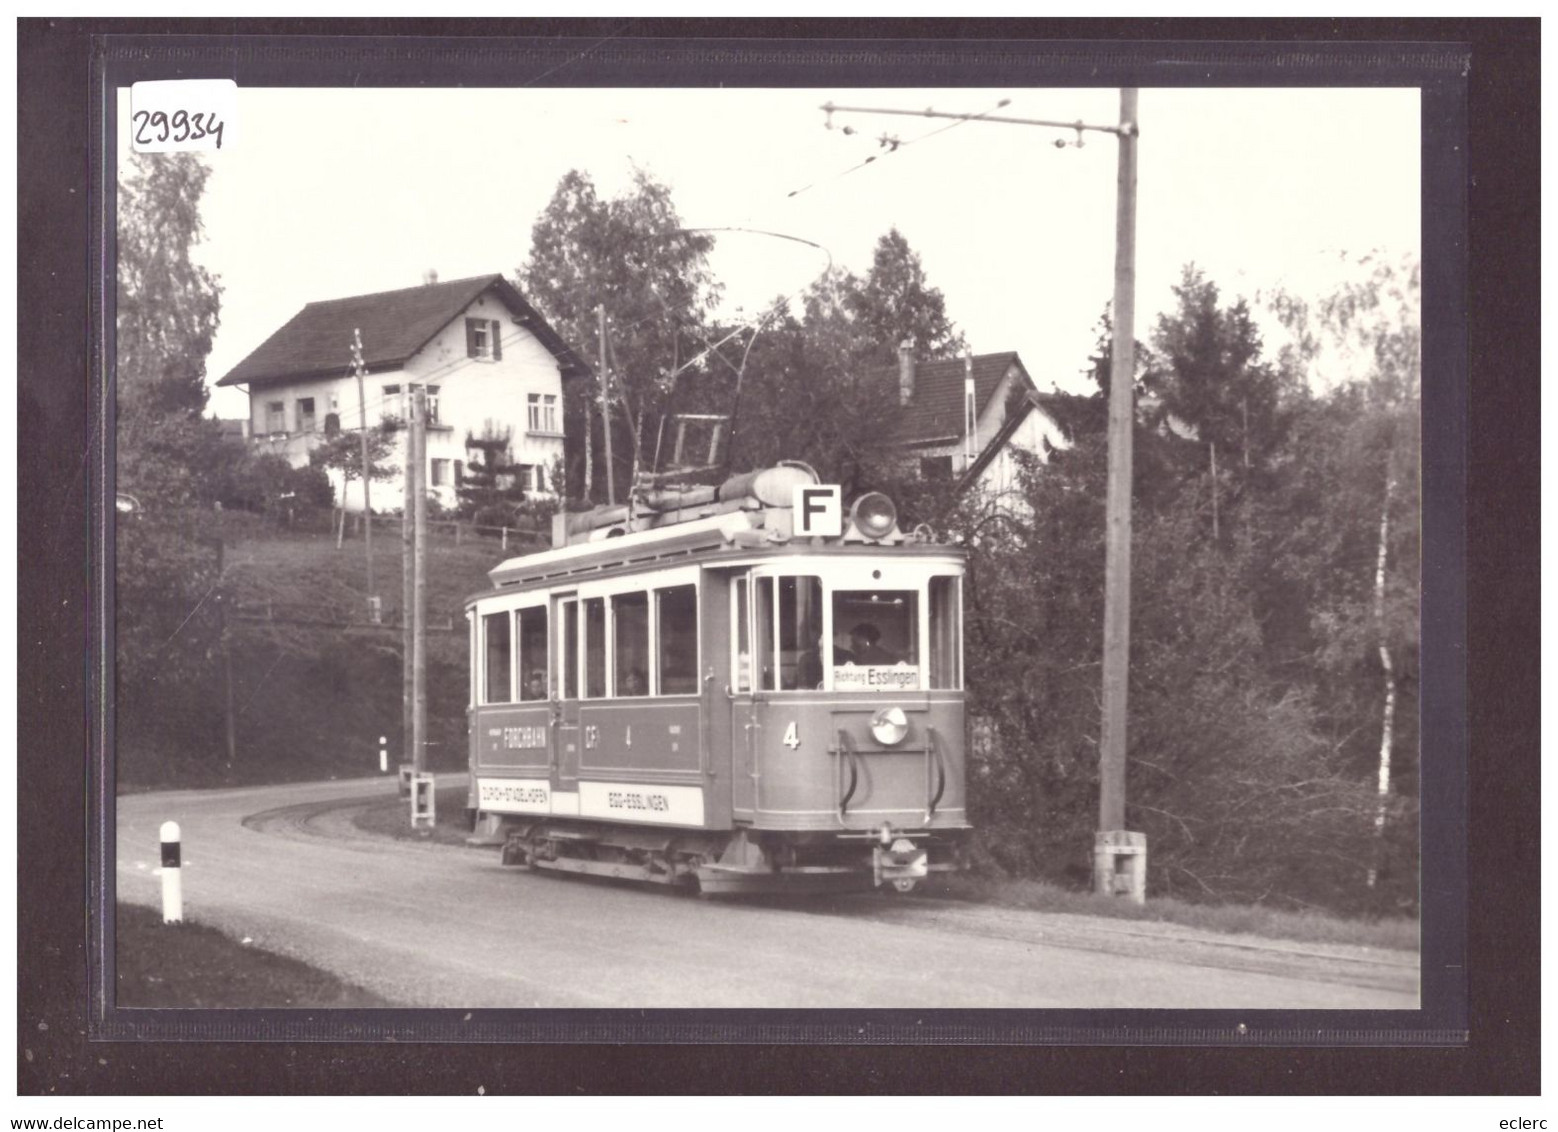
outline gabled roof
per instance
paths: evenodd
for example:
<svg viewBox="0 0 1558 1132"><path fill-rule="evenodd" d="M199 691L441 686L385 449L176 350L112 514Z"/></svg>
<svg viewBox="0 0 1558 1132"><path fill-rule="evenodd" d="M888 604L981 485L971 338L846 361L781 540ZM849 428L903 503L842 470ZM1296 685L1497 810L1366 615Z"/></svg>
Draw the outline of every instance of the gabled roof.
<svg viewBox="0 0 1558 1132"><path fill-rule="evenodd" d="M906 446L946 442L961 437L964 431L964 358L939 361L916 361L914 391L908 403L899 409L892 443ZM976 413L982 415L1009 370L1015 365L1019 372L1020 386L1031 391L1033 384L1015 351L973 356ZM897 381L895 368L892 380Z"/></svg>
<svg viewBox="0 0 1558 1132"><path fill-rule="evenodd" d="M1108 419L1108 399L1100 393L1084 395L1050 391L1033 394L1031 399L1055 421L1067 438L1074 441L1085 434L1106 432Z"/></svg>
<svg viewBox="0 0 1558 1132"><path fill-rule="evenodd" d="M589 373L586 365L505 277L495 274L308 304L222 378L217 385L262 387L351 373L350 348L353 329L361 329L365 363L371 372L399 368L481 295L493 290L514 315L559 361L564 378Z"/></svg>

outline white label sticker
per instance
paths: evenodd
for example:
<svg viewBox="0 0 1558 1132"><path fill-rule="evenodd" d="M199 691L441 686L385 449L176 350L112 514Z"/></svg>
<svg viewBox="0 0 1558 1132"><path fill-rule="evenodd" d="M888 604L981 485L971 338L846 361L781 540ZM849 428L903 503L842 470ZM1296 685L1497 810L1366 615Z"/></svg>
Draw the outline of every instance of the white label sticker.
<svg viewBox="0 0 1558 1132"><path fill-rule="evenodd" d="M209 151L231 148L236 139L237 120L237 85L232 79L146 81L134 83L131 88L130 142L134 151L143 153Z"/></svg>
<svg viewBox="0 0 1558 1132"><path fill-rule="evenodd" d="M842 498L840 485L797 485L792 490L792 530L795 537L837 537L842 534Z"/></svg>

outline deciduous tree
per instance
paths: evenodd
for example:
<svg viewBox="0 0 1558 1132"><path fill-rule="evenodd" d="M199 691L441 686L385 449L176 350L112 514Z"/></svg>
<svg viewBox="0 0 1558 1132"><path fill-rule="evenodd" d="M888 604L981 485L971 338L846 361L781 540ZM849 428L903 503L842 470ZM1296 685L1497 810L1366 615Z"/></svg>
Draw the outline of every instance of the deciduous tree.
<svg viewBox="0 0 1558 1132"><path fill-rule="evenodd" d="M228 457L214 423L201 418L206 401L205 362L219 318L219 282L191 259L201 235L199 204L208 172L199 158L188 154L133 155L121 185L118 202L115 383L118 411L116 488L134 499L139 508L118 523L116 545L116 647L119 720L132 731L152 720L160 726L210 726L194 705L211 701L209 682L219 627L220 573L209 517L223 478L215 473Z"/></svg>
<svg viewBox="0 0 1558 1132"><path fill-rule="evenodd" d="M699 349L697 335L713 308L719 290L707 261L714 242L709 234L685 230L673 204L670 189L643 170L636 171L629 191L613 199L602 199L588 173L573 170L564 175L533 229L530 255L517 272L521 288L563 337L599 365L598 305L605 307L612 358L615 481L618 499L625 498L635 447L653 434L671 393L678 368ZM580 435L589 422L590 456L571 452L567 490L578 498L604 468L597 407L600 383L572 382L566 407L569 434Z"/></svg>

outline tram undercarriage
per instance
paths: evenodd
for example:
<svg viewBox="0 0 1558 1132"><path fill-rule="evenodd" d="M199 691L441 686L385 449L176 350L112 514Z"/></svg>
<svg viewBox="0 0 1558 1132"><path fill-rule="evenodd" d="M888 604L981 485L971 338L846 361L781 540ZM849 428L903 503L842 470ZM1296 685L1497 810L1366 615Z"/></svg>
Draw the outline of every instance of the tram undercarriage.
<svg viewBox="0 0 1558 1132"><path fill-rule="evenodd" d="M938 832L892 831L832 833L694 832L648 828L630 829L608 824L546 820L519 822L508 820L480 842L501 845L501 862L508 867L578 873L684 887L705 895L804 894L871 890L885 885L906 893L932 873L956 871L961 865L962 843Z"/></svg>

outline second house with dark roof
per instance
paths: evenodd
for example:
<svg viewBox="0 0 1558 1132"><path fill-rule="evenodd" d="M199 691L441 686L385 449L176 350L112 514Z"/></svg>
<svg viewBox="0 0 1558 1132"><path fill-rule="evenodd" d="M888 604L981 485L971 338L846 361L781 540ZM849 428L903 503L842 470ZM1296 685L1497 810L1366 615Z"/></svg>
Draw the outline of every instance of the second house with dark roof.
<svg viewBox="0 0 1558 1132"><path fill-rule="evenodd" d="M900 405L889 443L903 461L913 462L922 478L957 481L960 490L981 492L991 503L1014 507L1021 493L1016 452L1024 452L1044 461L1052 451L1070 447L1071 441L1057 408L1060 402L1078 399L1039 392L1016 352L973 355L957 359L921 361L914 356L911 342L899 345L898 387Z"/></svg>
<svg viewBox="0 0 1558 1132"><path fill-rule="evenodd" d="M308 304L217 383L246 389L250 399L250 430L255 445L286 457L296 467L307 463L311 451L336 431L356 431L364 415L371 429L388 419L407 420L409 398L419 386L427 390L429 413L426 479L431 497L452 508L467 457L467 440L495 436L509 439L509 464L519 465L527 492L552 494L551 470L564 453L563 383L589 373L585 364L504 276L490 275ZM371 484L374 511L399 509L403 487L398 479ZM361 402L352 359L352 342L360 331L367 375ZM362 510L361 482L346 492L338 474L332 474L337 497L349 510ZM405 468L404 430L393 464Z"/></svg>

